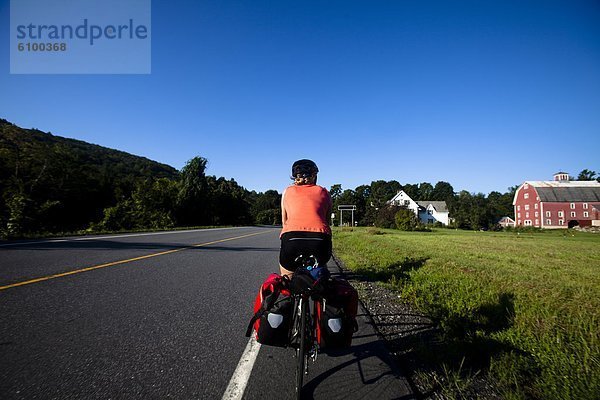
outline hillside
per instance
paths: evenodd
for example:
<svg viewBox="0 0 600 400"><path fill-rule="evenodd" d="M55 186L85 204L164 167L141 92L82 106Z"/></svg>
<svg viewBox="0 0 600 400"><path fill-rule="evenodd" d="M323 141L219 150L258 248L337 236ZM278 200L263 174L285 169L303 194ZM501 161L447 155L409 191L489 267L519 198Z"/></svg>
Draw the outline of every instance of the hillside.
<svg viewBox="0 0 600 400"><path fill-rule="evenodd" d="M57 136L34 129L21 128L0 118L0 187L2 191L0 201L0 218L5 226L13 218L17 218L23 226L21 231L67 231L85 228L89 222L100 219L104 208L115 204L119 199L129 196L137 182L150 178L164 178L175 179L179 172L170 166L124 152L72 139Z"/></svg>

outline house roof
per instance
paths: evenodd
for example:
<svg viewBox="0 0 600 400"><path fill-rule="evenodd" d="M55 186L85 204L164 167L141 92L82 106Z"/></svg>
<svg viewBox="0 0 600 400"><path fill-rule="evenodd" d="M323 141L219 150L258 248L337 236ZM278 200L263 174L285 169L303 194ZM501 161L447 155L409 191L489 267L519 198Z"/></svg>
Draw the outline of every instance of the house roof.
<svg viewBox="0 0 600 400"><path fill-rule="evenodd" d="M432 205L435 210L439 212L448 212L448 210L447 205L445 201L417 201L417 204L421 207L426 208L430 205Z"/></svg>
<svg viewBox="0 0 600 400"><path fill-rule="evenodd" d="M528 184L536 188L540 201L545 202L600 202L600 183L595 181L568 181L564 182L554 181L529 181Z"/></svg>
<svg viewBox="0 0 600 400"><path fill-rule="evenodd" d="M508 216L505 216L501 218L497 221L499 222L506 221L514 223L515 222L512 218Z"/></svg>

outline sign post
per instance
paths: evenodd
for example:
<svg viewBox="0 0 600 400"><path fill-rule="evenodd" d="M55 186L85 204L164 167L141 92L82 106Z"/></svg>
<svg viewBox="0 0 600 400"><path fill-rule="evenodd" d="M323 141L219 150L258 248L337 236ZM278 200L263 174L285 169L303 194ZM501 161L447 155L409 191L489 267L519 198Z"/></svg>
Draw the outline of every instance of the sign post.
<svg viewBox="0 0 600 400"><path fill-rule="evenodd" d="M349 211L351 211L351 215L352 225L350 226L354 227L354 212L356 209L356 205L340 205L339 204L338 209L340 212L340 227L343 226L343 212L344 210Z"/></svg>

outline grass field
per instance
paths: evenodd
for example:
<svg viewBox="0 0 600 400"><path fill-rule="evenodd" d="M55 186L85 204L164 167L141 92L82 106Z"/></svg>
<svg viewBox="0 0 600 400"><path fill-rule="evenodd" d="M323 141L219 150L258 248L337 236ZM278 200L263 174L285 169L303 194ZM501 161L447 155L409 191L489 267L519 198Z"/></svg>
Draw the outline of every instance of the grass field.
<svg viewBox="0 0 600 400"><path fill-rule="evenodd" d="M568 399L598 399L600 395L600 234L562 231L535 233L475 232L440 229L432 232L405 232L367 228L359 228L352 231L334 231L334 250L349 268L370 279L387 282L402 293L402 297L433 318L441 332L438 344L422 350L422 357L427 357L449 376L460 375L464 381L474 374L488 374L497 384L505 398Z"/></svg>

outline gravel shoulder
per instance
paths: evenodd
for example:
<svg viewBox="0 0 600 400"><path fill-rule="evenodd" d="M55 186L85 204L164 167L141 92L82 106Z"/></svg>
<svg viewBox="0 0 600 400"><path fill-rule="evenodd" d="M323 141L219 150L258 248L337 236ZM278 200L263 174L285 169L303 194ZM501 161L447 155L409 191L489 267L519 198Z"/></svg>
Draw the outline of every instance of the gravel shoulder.
<svg viewBox="0 0 600 400"><path fill-rule="evenodd" d="M380 282L370 281L346 268L343 262L334 255L333 260L344 276L359 291L359 299L368 313L376 332L385 342L388 349L402 369L418 399L477 399L494 400L502 398L487 379L479 373L473 373L466 376L460 376L444 373L443 367L430 360L422 349L427 348L443 348L438 330L432 320L409 303L402 301L400 294Z"/></svg>

